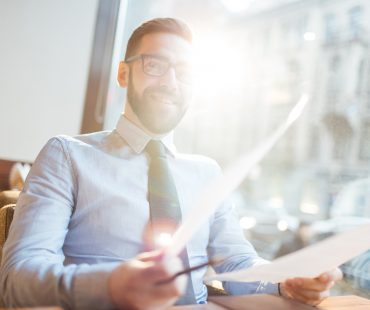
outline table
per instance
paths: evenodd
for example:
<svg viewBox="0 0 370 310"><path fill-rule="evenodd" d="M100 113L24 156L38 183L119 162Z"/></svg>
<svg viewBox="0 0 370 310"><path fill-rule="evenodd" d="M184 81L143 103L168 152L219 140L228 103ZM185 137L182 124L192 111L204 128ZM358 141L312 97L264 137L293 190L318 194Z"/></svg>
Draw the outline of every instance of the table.
<svg viewBox="0 0 370 310"><path fill-rule="evenodd" d="M352 296L343 296L331 297L323 301L318 307L319 309L328 310L347 310L345 309L361 310L370 309L370 300L365 298L360 297L351 295Z"/></svg>
<svg viewBox="0 0 370 310"><path fill-rule="evenodd" d="M326 299L316 307L306 305L276 296L270 295L247 295L245 296L220 296L210 297L210 303L203 305L177 306L169 308L172 310L223 310L227 309L236 310L295 310L311 310L315 309L326 310L370 310L370 300L360 297L352 295L348 296L333 296Z"/></svg>
<svg viewBox="0 0 370 310"><path fill-rule="evenodd" d="M9 309L14 310L63 310L62 308L58 307L27 307L25 308L0 308L0 310L5 310Z"/></svg>
<svg viewBox="0 0 370 310"><path fill-rule="evenodd" d="M348 296L334 296L326 299L316 307L313 307L285 299L280 297L269 295L249 295L247 296L222 296L210 297L210 301L208 304L200 305L176 306L170 308L169 310L223 310L227 309L236 310L298 310L370 310L370 300L360 297L352 295ZM12 308L12 310L62 310L62 308L56 307L37 307L33 308ZM4 308L0 308L0 310L7 310Z"/></svg>

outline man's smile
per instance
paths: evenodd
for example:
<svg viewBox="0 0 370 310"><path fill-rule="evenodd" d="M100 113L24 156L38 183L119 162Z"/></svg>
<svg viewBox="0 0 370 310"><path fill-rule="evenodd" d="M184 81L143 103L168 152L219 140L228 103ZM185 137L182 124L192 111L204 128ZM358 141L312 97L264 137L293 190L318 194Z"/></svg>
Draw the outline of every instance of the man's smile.
<svg viewBox="0 0 370 310"><path fill-rule="evenodd" d="M159 103L161 103L169 105L176 105L176 101L174 97L174 96L166 94L155 92L153 93L151 93L149 97L153 100Z"/></svg>

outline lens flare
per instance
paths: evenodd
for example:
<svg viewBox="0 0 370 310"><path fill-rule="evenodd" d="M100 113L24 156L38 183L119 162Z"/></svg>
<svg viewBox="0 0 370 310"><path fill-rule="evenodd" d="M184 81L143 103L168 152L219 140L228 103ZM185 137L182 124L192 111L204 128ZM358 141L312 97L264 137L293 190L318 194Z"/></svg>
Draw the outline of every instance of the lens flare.
<svg viewBox="0 0 370 310"><path fill-rule="evenodd" d="M169 233L160 233L159 235L155 237L155 242L158 247L166 247L170 245L172 241L172 235Z"/></svg>

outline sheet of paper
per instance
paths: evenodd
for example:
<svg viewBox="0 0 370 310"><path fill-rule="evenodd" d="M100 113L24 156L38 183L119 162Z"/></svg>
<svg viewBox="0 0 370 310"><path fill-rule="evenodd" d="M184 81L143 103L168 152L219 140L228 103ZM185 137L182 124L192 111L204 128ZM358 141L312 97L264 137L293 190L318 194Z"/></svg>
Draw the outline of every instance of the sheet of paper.
<svg viewBox="0 0 370 310"><path fill-rule="evenodd" d="M218 274L205 279L206 282L214 280L225 281L243 281L247 282L254 281L266 281L274 283L281 282L289 278L300 277L315 277L324 272L329 271L370 249L370 224L366 224L354 229L335 235L315 244L274 260L271 264L261 265L250 268L228 273Z"/></svg>
<svg viewBox="0 0 370 310"><path fill-rule="evenodd" d="M171 245L167 248L167 252L173 255L178 255L201 226L208 218L220 205L237 187L249 173L271 149L279 139L301 114L308 100L308 96L304 94L289 114L287 118L278 129L254 150L250 153L241 157L233 163L230 167L225 170L223 175L215 179L204 191L198 200L193 209L174 234Z"/></svg>

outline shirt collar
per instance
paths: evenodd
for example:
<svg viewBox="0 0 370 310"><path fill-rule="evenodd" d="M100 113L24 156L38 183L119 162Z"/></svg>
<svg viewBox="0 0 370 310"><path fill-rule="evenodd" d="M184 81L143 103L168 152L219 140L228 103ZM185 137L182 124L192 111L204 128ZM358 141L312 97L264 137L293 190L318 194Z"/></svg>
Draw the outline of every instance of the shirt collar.
<svg viewBox="0 0 370 310"><path fill-rule="evenodd" d="M172 156L176 156L177 152L176 148L173 142L173 131L161 138L160 139L152 137L139 127L132 122L123 114L122 114L119 119L117 123L116 130L117 132L128 144L137 154L141 153L145 148L148 142L153 139L155 140L159 140L163 143L167 150Z"/></svg>

